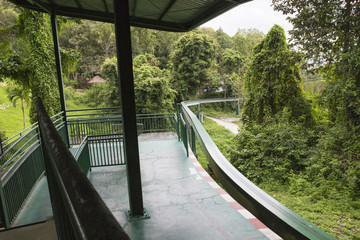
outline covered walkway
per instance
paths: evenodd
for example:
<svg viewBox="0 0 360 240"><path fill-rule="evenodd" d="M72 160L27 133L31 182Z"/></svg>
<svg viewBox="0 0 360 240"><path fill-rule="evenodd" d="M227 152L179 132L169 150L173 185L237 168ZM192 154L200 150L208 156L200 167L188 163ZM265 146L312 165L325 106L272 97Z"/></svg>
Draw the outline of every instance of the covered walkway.
<svg viewBox="0 0 360 240"><path fill-rule="evenodd" d="M109 208L131 239L258 239L280 239L231 198L225 191L221 189L201 167L193 156L187 157L182 143L168 136L166 140L149 141L146 137L139 143L142 177L144 206L150 215L149 219L139 220L128 222L126 212L129 208L126 171L125 166L101 167L93 168L88 177ZM39 184L39 189L36 189L16 221L17 224L28 223L28 219L36 217L45 219L47 214L51 214L51 207L47 213L46 209L49 204L49 200L45 198L47 187L45 180Z"/></svg>

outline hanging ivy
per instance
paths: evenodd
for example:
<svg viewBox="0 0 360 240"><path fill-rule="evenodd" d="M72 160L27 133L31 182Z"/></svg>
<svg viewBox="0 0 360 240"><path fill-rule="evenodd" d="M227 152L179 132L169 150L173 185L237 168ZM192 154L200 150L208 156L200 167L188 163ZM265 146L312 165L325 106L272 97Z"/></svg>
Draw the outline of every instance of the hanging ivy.
<svg viewBox="0 0 360 240"><path fill-rule="evenodd" d="M36 111L34 103L35 98L38 96L42 98L44 105L50 116L54 115L61 110L58 87L56 76L56 70L50 22L50 17L46 14L25 9L24 8L19 16L19 19L22 33L26 40L29 56L27 63L29 71L29 82L32 95L30 113L30 122L36 122Z"/></svg>

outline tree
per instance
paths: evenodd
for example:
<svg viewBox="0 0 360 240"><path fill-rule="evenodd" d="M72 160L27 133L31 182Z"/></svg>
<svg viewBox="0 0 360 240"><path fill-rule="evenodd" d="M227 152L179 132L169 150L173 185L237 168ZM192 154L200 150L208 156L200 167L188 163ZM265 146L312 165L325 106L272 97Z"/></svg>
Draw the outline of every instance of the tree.
<svg viewBox="0 0 360 240"><path fill-rule="evenodd" d="M117 73L117 61L116 57L110 59L109 58L105 60L101 67L101 74L108 82L108 92L105 97L104 95L103 97L107 100L105 100L108 104L108 105L113 107L117 106L121 106L121 99L120 82Z"/></svg>
<svg viewBox="0 0 360 240"><path fill-rule="evenodd" d="M135 92L135 97L136 107L137 113L160 113L169 112L173 111L173 105L176 92L170 87L169 76L168 70L162 70L157 66L158 62L153 55L138 55L134 60L134 70Z"/></svg>
<svg viewBox="0 0 360 240"><path fill-rule="evenodd" d="M20 101L20 102L23 118L23 123L24 129L26 128L25 109L25 105L27 105L29 103L30 99L30 90L27 88L23 86L15 85L13 85L9 87L8 92L8 97L10 101L12 101L14 107L16 107L16 104L19 99Z"/></svg>
<svg viewBox="0 0 360 240"><path fill-rule="evenodd" d="M292 121L310 124L312 122L312 118L309 104L306 103L302 95L300 74L298 65L299 59L299 55L291 51L286 43L286 39L283 28L275 24L264 39L254 48L252 58L245 80L245 100L243 114L243 118L245 122L251 122L262 123L267 121L277 114L285 109L290 112L290 117Z"/></svg>
<svg viewBox="0 0 360 240"><path fill-rule="evenodd" d="M239 29L238 31L233 38L234 46L235 50L239 52L240 53L242 57L249 57L251 54L254 47L264 38L264 34L260 31L257 29Z"/></svg>
<svg viewBox="0 0 360 240"><path fill-rule="evenodd" d="M215 49L215 44L213 39L205 35L192 32L181 37L175 44L175 49L171 56L170 63L171 61L171 70L172 78L171 83L173 87L177 92L177 101L181 101L189 98L195 96L201 87L205 87L211 80L209 76L209 69L214 65Z"/></svg>
<svg viewBox="0 0 360 240"><path fill-rule="evenodd" d="M224 97L231 96L233 91L233 87L235 83L235 82L243 80L238 75L240 71L240 70L244 63L244 59L245 58L241 57L240 53L235 50L228 48L229 49L225 49L221 57L221 63L219 64L220 68L219 67L219 72L221 72L224 91Z"/></svg>
<svg viewBox="0 0 360 240"><path fill-rule="evenodd" d="M327 105L330 113L330 119L334 122L345 122L348 128L355 128L360 130L360 40L360 2L356 0L334 0L330 1L302 0L273 0L274 9L290 15L289 20L294 26L290 33L292 37L292 44L302 51L306 58L307 67L319 70L326 74L329 80L327 84L325 93Z"/></svg>

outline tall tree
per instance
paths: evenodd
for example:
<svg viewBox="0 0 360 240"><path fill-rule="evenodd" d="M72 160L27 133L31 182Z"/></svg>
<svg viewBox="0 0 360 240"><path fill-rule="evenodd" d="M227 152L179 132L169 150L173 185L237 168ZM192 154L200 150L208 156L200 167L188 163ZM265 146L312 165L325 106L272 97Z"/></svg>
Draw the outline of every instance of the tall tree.
<svg viewBox="0 0 360 240"><path fill-rule="evenodd" d="M302 94L300 74L298 65L299 59L298 54L290 51L286 41L284 31L279 25L274 25L266 36L254 49L252 58L245 80L245 100L243 114L243 118L245 122L250 122L263 123L270 119L275 115L285 109L290 112L290 117L294 122L302 121L310 123L312 119L309 105L305 101Z"/></svg>
<svg viewBox="0 0 360 240"><path fill-rule="evenodd" d="M326 98L329 109L331 119L335 122L345 122L348 127L354 127L360 130L360 59L360 1L356 0L333 0L329 1L309 0L273 0L274 9L290 15L289 19L295 28L289 32L292 36L292 43L305 53L307 60L306 62L309 67L322 70L330 80L326 87Z"/></svg>
<svg viewBox="0 0 360 240"><path fill-rule="evenodd" d="M178 92L177 101L181 101L187 99L196 95L201 87L205 87L210 81L209 70L214 65L215 49L215 44L213 39L205 35L192 32L181 37L175 44L175 49L171 56L172 87Z"/></svg>

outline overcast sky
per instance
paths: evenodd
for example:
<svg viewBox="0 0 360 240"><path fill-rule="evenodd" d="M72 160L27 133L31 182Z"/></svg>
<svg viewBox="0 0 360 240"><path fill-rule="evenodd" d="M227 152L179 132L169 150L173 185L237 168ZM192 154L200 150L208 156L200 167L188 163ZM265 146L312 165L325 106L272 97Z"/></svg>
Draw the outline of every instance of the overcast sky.
<svg viewBox="0 0 360 240"><path fill-rule="evenodd" d="M271 0L255 0L242 4L235 8L202 25L202 27L211 27L215 30L222 28L224 32L233 37L239 28L243 29L256 28L265 33L266 34L274 24L277 24L284 28L287 36L289 36L287 32L288 30L292 29L292 25L287 21L285 16L280 12L274 11L271 5Z"/></svg>

